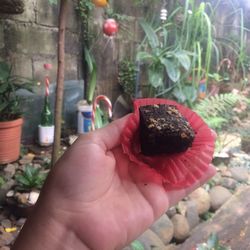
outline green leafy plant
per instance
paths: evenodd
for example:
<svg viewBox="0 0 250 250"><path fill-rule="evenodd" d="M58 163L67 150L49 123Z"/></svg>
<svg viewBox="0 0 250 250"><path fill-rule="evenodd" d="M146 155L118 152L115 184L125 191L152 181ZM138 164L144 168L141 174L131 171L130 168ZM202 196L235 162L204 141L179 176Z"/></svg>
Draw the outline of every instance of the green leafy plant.
<svg viewBox="0 0 250 250"><path fill-rule="evenodd" d="M202 78L202 73L205 72L205 78L207 78L207 75L210 71L211 61L214 50L216 51L216 46L214 42L213 33L213 27L210 16L208 15L206 10L211 6L207 3L202 2L197 5L196 1L192 0L186 0L183 5L177 5L176 9L172 13L172 18L170 18L173 24L171 30L171 34L175 34L175 43L183 49L191 52L195 55L192 59L192 68L197 70L190 72L193 80L199 82ZM198 83L193 82L194 85Z"/></svg>
<svg viewBox="0 0 250 250"><path fill-rule="evenodd" d="M226 246L224 246L219 243L219 239L216 233L212 233L209 237L206 243L198 244L196 248L196 250L231 250L231 248Z"/></svg>
<svg viewBox="0 0 250 250"><path fill-rule="evenodd" d="M21 115L20 99L16 93L17 90L22 89L26 89L30 91L32 91L32 81L22 77L16 76L11 75L11 67L7 64L4 62L0 62L0 121L7 121L14 120L20 117Z"/></svg>
<svg viewBox="0 0 250 250"><path fill-rule="evenodd" d="M243 82L244 84L247 75L248 67L248 63L247 63L249 56L246 49L246 43L245 36L249 31L249 27L247 27L248 18L245 10L244 9L244 5L241 1L233 0L228 1L222 0L216 0L215 3L211 3L214 7L212 14L214 21L218 20L218 15L221 15L220 8L223 7L227 13L223 15L223 17L221 25L224 26L223 32L216 38L220 53L222 58L229 58L232 64L231 67L231 72L227 72L232 82Z"/></svg>
<svg viewBox="0 0 250 250"><path fill-rule="evenodd" d="M145 38L138 50L136 58L139 61L146 64L147 68L149 85L150 85L150 96L158 96L163 94L170 90L165 83L167 75L171 82L175 83L179 81L181 76L181 71L188 71L191 65L190 58L190 53L182 49L178 46L173 45L169 44L168 25L160 25L159 27L155 28L150 24L145 21L141 21L140 24L143 29L145 34Z"/></svg>
<svg viewBox="0 0 250 250"><path fill-rule="evenodd" d="M227 93L225 94L220 94L206 98L198 103L194 108L194 112L195 110L205 121L210 127L216 130L217 130L221 129L223 125L231 121L233 114L233 108L237 103L238 101L242 101L248 103L249 101L247 98L239 94Z"/></svg>
<svg viewBox="0 0 250 250"><path fill-rule="evenodd" d="M182 4L178 1L170 3L168 10L169 14L166 22L162 23L157 22L149 25L142 22L142 27L146 35L140 47L137 59L148 63L148 68L149 82L153 87L152 95L162 97L173 98L180 102L192 107L197 100L198 89L200 81L205 79L205 86L209 78L212 74L211 63L217 65L220 60L220 52L217 45L216 32L213 15L214 10L211 4L203 2L198 4L196 0L185 0Z"/></svg>
<svg viewBox="0 0 250 250"><path fill-rule="evenodd" d="M163 26L167 27L166 32L162 32L162 36L167 38L166 48L170 47L174 50L175 47L189 52L192 56L190 57L191 63L190 69L186 71L181 71L180 77L172 90L174 91L171 96L181 102L191 106L195 101L195 93L198 89L200 80L205 79L206 86L211 80L215 83L220 83L232 79L237 82L241 77L246 84L246 75L249 55L247 54L244 37L248 30L245 26L244 12L238 1L231 1L226 6L228 13L224 16L223 21L225 24L225 33L217 32L216 24L221 6L225 6L222 0L217 0L212 3L207 1L199 3L194 0L186 0L181 3L178 1L173 2L169 6L168 10L169 14L166 22ZM218 65L223 58L228 58L232 62L230 70L218 72ZM231 20L238 20L236 24ZM152 38L153 43L156 39Z"/></svg>
<svg viewBox="0 0 250 250"><path fill-rule="evenodd" d="M212 22L210 15L212 7L209 3L202 2L198 4L196 0L186 0L181 4L177 1L169 11L169 15L167 21L169 37L171 38L171 44L184 50L192 53L190 70L185 74L182 73L183 77L179 83L181 85L185 85L187 81L187 78L191 78L193 87L198 88L199 81L204 78L207 79L210 72L212 58L215 62L219 62L219 52L215 42L214 33L215 28Z"/></svg>
<svg viewBox="0 0 250 250"><path fill-rule="evenodd" d="M136 79L138 71L136 65L133 61L127 60L123 60L119 63L118 68L118 81L120 85L121 85L124 92L126 94L131 97L133 97L135 96L136 86Z"/></svg>
<svg viewBox="0 0 250 250"><path fill-rule="evenodd" d="M37 168L32 167L34 166L27 165L26 166L22 174L17 174L15 177L15 178L17 182L18 189L29 190L34 188L38 188L39 189L42 187L45 180L47 176L47 174L41 172L41 169Z"/></svg>

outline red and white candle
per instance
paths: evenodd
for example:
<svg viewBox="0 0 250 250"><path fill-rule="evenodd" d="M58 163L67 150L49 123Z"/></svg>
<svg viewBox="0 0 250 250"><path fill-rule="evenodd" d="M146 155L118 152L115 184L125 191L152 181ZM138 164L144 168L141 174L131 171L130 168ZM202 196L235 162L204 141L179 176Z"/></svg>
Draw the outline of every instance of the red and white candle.
<svg viewBox="0 0 250 250"><path fill-rule="evenodd" d="M48 74L45 78L45 95L48 96L49 96L49 87L50 83ZM52 69L52 64L47 63L43 65L45 70L49 71L50 70Z"/></svg>
<svg viewBox="0 0 250 250"><path fill-rule="evenodd" d="M49 96L49 84L50 86L49 78L47 75L45 78L45 95L48 96Z"/></svg>

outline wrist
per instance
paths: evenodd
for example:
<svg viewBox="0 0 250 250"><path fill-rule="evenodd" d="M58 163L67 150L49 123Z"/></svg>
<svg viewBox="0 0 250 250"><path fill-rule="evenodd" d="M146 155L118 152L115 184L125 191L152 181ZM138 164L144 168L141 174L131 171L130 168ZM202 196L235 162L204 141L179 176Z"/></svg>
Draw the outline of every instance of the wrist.
<svg viewBox="0 0 250 250"><path fill-rule="evenodd" d="M78 238L76 233L72 230L69 224L63 219L61 215L50 206L44 206L44 203L38 202L33 211L31 215L27 220L20 233L13 247L13 250L26 250L30 249L43 250L52 250L56 249L65 250L79 250L77 249L86 250L90 249Z"/></svg>

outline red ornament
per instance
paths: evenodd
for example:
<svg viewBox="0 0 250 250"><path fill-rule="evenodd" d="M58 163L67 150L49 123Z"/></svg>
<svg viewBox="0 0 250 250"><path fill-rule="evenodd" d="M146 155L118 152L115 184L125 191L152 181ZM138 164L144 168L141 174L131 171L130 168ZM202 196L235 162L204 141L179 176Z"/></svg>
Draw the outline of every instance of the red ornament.
<svg viewBox="0 0 250 250"><path fill-rule="evenodd" d="M115 19L109 18L110 19L106 19L103 25L103 33L108 36L114 36L118 31L118 24Z"/></svg>
<svg viewBox="0 0 250 250"><path fill-rule="evenodd" d="M53 69L52 68L52 64L47 63L45 64L44 65L44 69L49 70Z"/></svg>

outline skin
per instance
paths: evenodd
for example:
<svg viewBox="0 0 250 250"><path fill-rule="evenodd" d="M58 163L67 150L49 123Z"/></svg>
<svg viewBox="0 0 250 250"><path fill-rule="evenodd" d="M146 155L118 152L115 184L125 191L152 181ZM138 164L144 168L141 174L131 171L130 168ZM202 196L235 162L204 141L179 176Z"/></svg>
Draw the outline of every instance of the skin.
<svg viewBox="0 0 250 250"><path fill-rule="evenodd" d="M127 116L114 122L102 129L83 135L72 145L51 170L31 217L26 222L14 245L12 250L26 250L30 249L43 250L69 250L88 249L101 250L121 249L135 239L143 232L169 208L195 189L204 183L215 174L215 169L211 166L201 179L187 189L182 189L167 191L163 188L161 180L152 178L151 171L142 174L137 166L129 160L122 150L120 143L120 136L128 118Z"/></svg>

